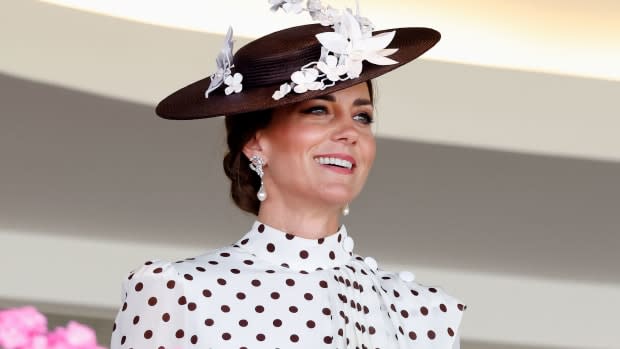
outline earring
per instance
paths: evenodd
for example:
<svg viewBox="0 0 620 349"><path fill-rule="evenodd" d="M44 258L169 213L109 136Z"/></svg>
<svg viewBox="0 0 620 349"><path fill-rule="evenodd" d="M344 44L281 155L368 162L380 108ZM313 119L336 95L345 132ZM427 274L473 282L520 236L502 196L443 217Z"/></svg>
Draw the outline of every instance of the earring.
<svg viewBox="0 0 620 349"><path fill-rule="evenodd" d="M249 165L252 170L257 173L261 180L261 184L259 189L257 193L257 197L259 201L263 201L267 198L267 194L264 188L262 177L264 176L263 167L265 163L263 159L257 155L253 155L250 159L250 163Z"/></svg>
<svg viewBox="0 0 620 349"><path fill-rule="evenodd" d="M349 207L348 202L342 210L342 212L343 216L347 216L350 212L350 211Z"/></svg>

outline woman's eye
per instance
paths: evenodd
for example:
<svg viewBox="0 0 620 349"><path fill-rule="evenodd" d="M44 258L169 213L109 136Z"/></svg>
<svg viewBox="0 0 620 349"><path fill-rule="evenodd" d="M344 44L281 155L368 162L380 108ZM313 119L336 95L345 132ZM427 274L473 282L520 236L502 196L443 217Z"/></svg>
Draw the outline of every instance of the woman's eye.
<svg viewBox="0 0 620 349"><path fill-rule="evenodd" d="M303 111L306 114L312 114L319 115L326 114L327 112L327 108L323 106L313 106L309 108L308 108Z"/></svg>
<svg viewBox="0 0 620 349"><path fill-rule="evenodd" d="M359 121L360 121L365 124L370 124L374 122L373 118L370 114L366 113L361 113L354 116L354 120Z"/></svg>

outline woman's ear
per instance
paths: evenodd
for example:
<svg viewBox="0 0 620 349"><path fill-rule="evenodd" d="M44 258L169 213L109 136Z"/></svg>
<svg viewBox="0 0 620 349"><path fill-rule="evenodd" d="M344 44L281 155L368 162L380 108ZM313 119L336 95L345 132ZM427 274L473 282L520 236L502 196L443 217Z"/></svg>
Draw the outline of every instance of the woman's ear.
<svg viewBox="0 0 620 349"><path fill-rule="evenodd" d="M255 155L259 155L264 157L262 148L259 141L260 137L260 135L258 131L244 146L242 151L248 159Z"/></svg>

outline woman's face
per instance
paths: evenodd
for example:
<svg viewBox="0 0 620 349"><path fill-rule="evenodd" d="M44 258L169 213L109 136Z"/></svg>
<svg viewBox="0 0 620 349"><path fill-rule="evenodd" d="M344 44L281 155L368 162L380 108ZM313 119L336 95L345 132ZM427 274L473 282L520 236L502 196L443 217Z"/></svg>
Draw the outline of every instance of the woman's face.
<svg viewBox="0 0 620 349"><path fill-rule="evenodd" d="M376 147L375 140L371 127L374 110L366 83L362 83L324 96L274 109L272 123L257 134L256 141L266 162L264 181L266 190L270 198L302 199L315 204L341 206L353 200L360 192L365 182L375 157Z"/></svg>

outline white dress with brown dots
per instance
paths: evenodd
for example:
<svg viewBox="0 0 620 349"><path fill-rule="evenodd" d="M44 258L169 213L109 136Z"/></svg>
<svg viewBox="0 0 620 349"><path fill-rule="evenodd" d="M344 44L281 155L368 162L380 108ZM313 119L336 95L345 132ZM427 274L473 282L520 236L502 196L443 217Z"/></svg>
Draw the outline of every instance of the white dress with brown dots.
<svg viewBox="0 0 620 349"><path fill-rule="evenodd" d="M378 268L375 259L353 254L353 241L343 225L336 233L320 239L309 239L288 234L256 221L250 231L235 243L196 257L173 263L162 261L150 261L131 273L123 282L123 304L116 317L111 340L111 348L155 349L198 348L202 349L349 348L369 349L436 348L454 349L459 347L458 330L465 306L440 288L424 286L414 281L410 272L392 273Z"/></svg>

